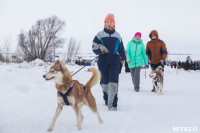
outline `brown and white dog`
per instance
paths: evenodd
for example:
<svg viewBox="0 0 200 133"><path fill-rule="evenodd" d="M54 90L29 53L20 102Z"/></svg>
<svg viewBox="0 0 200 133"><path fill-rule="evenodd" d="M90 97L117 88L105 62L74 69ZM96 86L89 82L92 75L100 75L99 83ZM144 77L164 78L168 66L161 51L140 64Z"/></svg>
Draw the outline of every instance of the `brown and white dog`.
<svg viewBox="0 0 200 133"><path fill-rule="evenodd" d="M155 93L158 93L156 94L161 95L162 94L163 84L163 73L162 68L163 67L159 66L155 69L157 70L152 70L151 74L149 75L151 79L152 78L153 85L155 88Z"/></svg>
<svg viewBox="0 0 200 133"><path fill-rule="evenodd" d="M98 70L94 68L89 68L88 71L92 72L92 77L87 82L85 86L85 90L83 89L84 85L83 85L78 82L74 80L72 80L72 76L65 65L65 61L63 60L61 63L58 59L55 64L50 68L49 72L44 75L43 77L47 80L53 80L55 83L56 89L58 90L57 94L57 98L58 106L56 110L55 114L51 123L47 131L51 132L53 130L56 120L61 112L63 107L65 104L63 99L60 95L59 92L63 93L64 95L68 90L69 88L73 86L73 87L70 93L67 97L68 100L70 105L74 110L76 114L77 122L77 129L80 130L81 130L81 128L84 116L82 114L81 109L83 105L87 105L97 116L100 123L103 123L103 120L101 118L96 106L96 101L93 95L92 94L90 89L98 82L100 78L100 74Z"/></svg>

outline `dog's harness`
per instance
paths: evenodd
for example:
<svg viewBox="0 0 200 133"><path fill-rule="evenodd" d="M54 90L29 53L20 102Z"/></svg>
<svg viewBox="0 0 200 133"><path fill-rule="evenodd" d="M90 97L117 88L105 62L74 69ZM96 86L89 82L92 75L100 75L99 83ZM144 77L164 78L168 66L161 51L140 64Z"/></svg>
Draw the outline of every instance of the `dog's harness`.
<svg viewBox="0 0 200 133"><path fill-rule="evenodd" d="M70 105L69 101L67 97L71 92L74 86L74 83L67 91L64 95L62 92L58 91L59 95L62 97L65 104L65 105L69 106ZM87 87L83 86L84 93L85 93L86 88ZM69 83L68 82L62 85L60 86L65 86ZM78 82L77 80L76 82ZM84 94L83 94L83 95L84 95Z"/></svg>

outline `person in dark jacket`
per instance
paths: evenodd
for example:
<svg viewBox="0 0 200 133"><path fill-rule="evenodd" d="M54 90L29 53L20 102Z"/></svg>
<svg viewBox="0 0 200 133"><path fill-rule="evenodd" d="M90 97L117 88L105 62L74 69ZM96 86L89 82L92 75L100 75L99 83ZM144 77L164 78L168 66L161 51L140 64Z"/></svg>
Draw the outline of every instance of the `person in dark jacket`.
<svg viewBox="0 0 200 133"><path fill-rule="evenodd" d="M185 66L186 71L188 71L190 67L189 60L187 60Z"/></svg>
<svg viewBox="0 0 200 133"><path fill-rule="evenodd" d="M178 63L178 69L181 69L182 68L182 64L180 60Z"/></svg>
<svg viewBox="0 0 200 133"><path fill-rule="evenodd" d="M196 71L196 63L195 61L193 65L194 71Z"/></svg>
<svg viewBox="0 0 200 133"><path fill-rule="evenodd" d="M117 108L118 96L118 84L119 78L120 60L120 56L123 63L125 59L126 60L125 52L121 36L120 35L115 29L115 22L114 15L112 14L108 14L105 19L104 24L105 22L105 26L103 30L98 33L97 34L94 39L93 42L92 48L94 53L99 56L97 64L102 76L101 79L100 83L102 87L105 103L108 107L109 110L116 110Z"/></svg>
<svg viewBox="0 0 200 133"><path fill-rule="evenodd" d="M199 70L199 63L197 63L197 70Z"/></svg>
<svg viewBox="0 0 200 133"><path fill-rule="evenodd" d="M176 70L177 66L177 63L175 61L174 63L174 67Z"/></svg>
<svg viewBox="0 0 200 133"><path fill-rule="evenodd" d="M193 62L191 60L189 67L190 70L194 70L193 67Z"/></svg>

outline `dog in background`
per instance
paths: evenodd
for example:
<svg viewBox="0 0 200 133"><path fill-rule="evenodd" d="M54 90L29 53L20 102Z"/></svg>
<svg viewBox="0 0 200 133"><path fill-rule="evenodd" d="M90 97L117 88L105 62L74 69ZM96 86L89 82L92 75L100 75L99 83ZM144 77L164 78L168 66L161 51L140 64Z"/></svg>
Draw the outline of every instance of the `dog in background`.
<svg viewBox="0 0 200 133"><path fill-rule="evenodd" d="M96 115L100 123L103 123L103 120L101 118L96 106L96 101L94 97L91 92L91 88L96 84L97 84L100 78L100 74L98 70L92 67L87 70L90 72L92 72L92 76L87 82L85 86L74 80L72 80L72 76L71 74L65 65L65 61L60 62L58 59L55 64L50 68L49 72L42 76L47 80L52 80L56 83L55 84L57 91L57 100L58 106L52 121L47 131L51 132L53 130L56 120L61 112L63 108L63 107L66 103L66 99L69 104L74 110L76 114L77 122L77 129L81 131L84 116L82 114L81 109L83 105L87 105ZM61 95L62 95L66 94L69 90L70 88L70 92L66 97L68 98L64 99Z"/></svg>
<svg viewBox="0 0 200 133"><path fill-rule="evenodd" d="M159 66L155 69L157 70L152 70L151 74L149 75L151 79L152 78L153 85L155 88L155 93L158 93L156 94L161 95L162 94L163 84L163 73L162 68L163 67Z"/></svg>

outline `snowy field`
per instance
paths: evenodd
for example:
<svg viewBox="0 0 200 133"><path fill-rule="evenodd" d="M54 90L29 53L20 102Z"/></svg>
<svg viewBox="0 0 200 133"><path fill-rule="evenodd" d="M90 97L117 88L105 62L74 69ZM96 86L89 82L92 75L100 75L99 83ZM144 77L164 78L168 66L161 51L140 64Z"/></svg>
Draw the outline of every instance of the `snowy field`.
<svg viewBox="0 0 200 133"><path fill-rule="evenodd" d="M200 86L199 82L200 76L200 71L195 71L187 72L182 70L177 73L175 69L165 67L164 86L164 95L159 96L151 92L152 86L151 80L148 76L150 69L147 70L147 77L145 80L144 70L141 71L141 89L139 93L134 92L132 83L130 73L126 74L123 67L122 74L120 75L119 90L119 95L118 110L114 112L108 110L104 104L102 92L101 88L99 84L92 88L92 92L96 99L99 112L104 122L103 124L99 124L95 115L85 106L82 110L85 117L83 123L81 131L77 131L75 113L71 107L65 106L57 121L53 132L62 133L169 133L173 132L173 127L197 127L200 133ZM25 63L21 64L9 64L9 65L0 63L0 133L45 133L51 121L57 107L56 90L53 81L45 81L42 76L49 70L50 66L49 64L43 65L39 62L33 62L29 64ZM85 83L90 78L91 73L86 72L88 66L72 78L80 81L78 82ZM67 66L70 71L74 72L80 68L80 66Z"/></svg>

